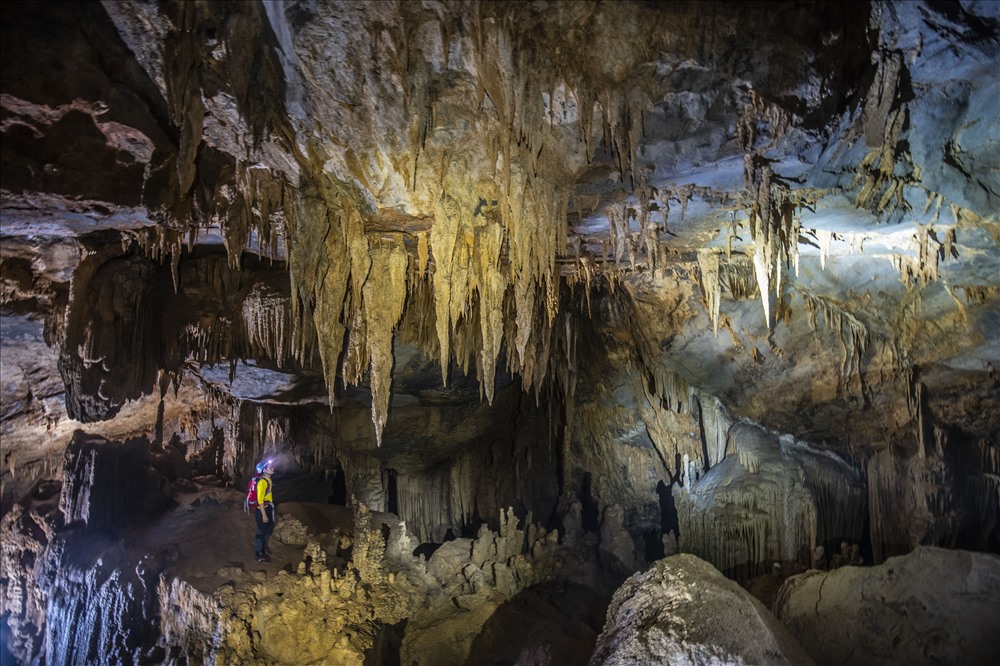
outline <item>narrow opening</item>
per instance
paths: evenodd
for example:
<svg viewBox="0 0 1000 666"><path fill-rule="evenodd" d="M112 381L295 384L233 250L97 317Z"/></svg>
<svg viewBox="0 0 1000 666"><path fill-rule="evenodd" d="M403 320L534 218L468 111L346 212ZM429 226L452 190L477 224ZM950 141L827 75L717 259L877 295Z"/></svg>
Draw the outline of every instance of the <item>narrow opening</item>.
<svg viewBox="0 0 1000 666"><path fill-rule="evenodd" d="M657 485L656 490L659 501L662 533L666 534L672 531L679 537L679 518L670 487L661 480Z"/></svg>
<svg viewBox="0 0 1000 666"><path fill-rule="evenodd" d="M583 476L581 490L582 518L582 525L584 530L590 532L597 532L599 525L599 508L597 503L592 494L592 476L590 472L586 472Z"/></svg>
<svg viewBox="0 0 1000 666"><path fill-rule="evenodd" d="M399 516L398 501L398 492L396 472L392 469L386 469L387 481L387 512L394 514Z"/></svg>
<svg viewBox="0 0 1000 666"><path fill-rule="evenodd" d="M331 493L327 503L342 506L347 506L347 492L346 475L339 461L337 461L337 466L333 473L331 481Z"/></svg>

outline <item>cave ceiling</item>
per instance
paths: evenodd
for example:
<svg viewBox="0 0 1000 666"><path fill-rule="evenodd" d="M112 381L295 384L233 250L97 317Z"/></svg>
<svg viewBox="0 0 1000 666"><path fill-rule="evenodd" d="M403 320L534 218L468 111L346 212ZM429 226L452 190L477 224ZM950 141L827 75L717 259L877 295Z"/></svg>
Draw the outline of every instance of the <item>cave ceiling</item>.
<svg viewBox="0 0 1000 666"><path fill-rule="evenodd" d="M2 289L5 383L31 385L29 367L44 345L56 351L63 387L33 387L37 395L65 392L67 415L82 422L111 418L129 401L167 387L184 370L240 400L371 406L373 447L399 404L454 404L476 413L508 389L584 404L615 388L615 372L635 376L662 405L689 389L717 397L732 415L844 452L922 440L929 425L971 440L998 440L1000 345L1000 9L991 2L810 3L602 2L159 2L103 1L6 3L2 39ZM4 405L12 414L28 397Z"/></svg>

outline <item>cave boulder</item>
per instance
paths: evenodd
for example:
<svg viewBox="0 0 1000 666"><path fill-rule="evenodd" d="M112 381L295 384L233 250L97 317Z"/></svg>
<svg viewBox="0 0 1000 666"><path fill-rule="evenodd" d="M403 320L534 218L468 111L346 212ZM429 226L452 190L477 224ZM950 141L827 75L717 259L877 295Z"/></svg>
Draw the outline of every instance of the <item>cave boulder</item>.
<svg viewBox="0 0 1000 666"><path fill-rule="evenodd" d="M1000 664L1000 555L920 547L907 555L890 558L879 567L844 567L829 571L811 571L789 578L778 592L774 607L775 614L817 663L889 666L907 664Z"/></svg>
<svg viewBox="0 0 1000 666"><path fill-rule="evenodd" d="M615 592L608 610L605 624L590 662L591 666L623 666L627 664L670 664L674 666L701 664L810 664L814 663L783 627L759 601L708 563L690 554L680 554L660 560L646 571L633 575Z"/></svg>

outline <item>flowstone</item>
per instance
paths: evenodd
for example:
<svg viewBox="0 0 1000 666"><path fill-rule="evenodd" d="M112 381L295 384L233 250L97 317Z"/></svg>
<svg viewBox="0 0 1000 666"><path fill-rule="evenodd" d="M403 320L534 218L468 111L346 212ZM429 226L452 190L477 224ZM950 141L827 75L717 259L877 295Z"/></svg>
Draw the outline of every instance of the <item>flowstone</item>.
<svg viewBox="0 0 1000 666"><path fill-rule="evenodd" d="M780 438L753 424L739 423L730 428L727 449L733 452L698 478L690 477L684 486L674 486L673 493L680 523L679 549L703 558L723 571L745 579L768 572L774 561L801 567L812 566L816 546L845 539L855 543L861 538L866 506L865 488L859 471L844 460L787 437Z"/></svg>

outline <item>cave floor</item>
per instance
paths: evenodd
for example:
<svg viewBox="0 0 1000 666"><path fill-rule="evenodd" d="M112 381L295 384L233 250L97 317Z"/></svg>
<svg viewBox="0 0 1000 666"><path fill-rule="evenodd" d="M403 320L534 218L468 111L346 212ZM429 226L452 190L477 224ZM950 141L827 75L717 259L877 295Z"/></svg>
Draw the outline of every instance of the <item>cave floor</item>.
<svg viewBox="0 0 1000 666"><path fill-rule="evenodd" d="M284 570L292 574L303 559L304 545L285 544L272 534L269 544L272 551L272 561L268 563L257 562L254 555L255 520L242 508L243 494L233 489L208 488L178 495L178 506L160 516L153 522L127 530L122 537L128 545L143 554L172 553L163 574L168 578L175 577L186 582L202 593L210 594L224 584L239 582L241 572L247 572L252 582ZM325 543L323 536L333 532L348 533L353 532L353 514L350 508L328 504L304 502L285 502L278 505L278 526L284 519L293 518L300 522L313 539Z"/></svg>
<svg viewBox="0 0 1000 666"><path fill-rule="evenodd" d="M235 592L299 571L301 563L309 559L306 541L320 544L328 553L349 554L337 546L342 535L354 535L354 513L351 508L318 502L300 501L278 502L278 532L271 537L272 563L256 562L253 549L255 520L243 511L243 496L237 489L199 486L197 490L177 494L177 505L146 524L134 526L117 534L117 546L125 550L125 557L134 562L147 557L163 557L161 574L164 580L179 579L207 597L228 586ZM566 580L534 585L495 607L471 639L466 663L514 663L527 655L542 654L556 656L564 664L586 664L603 623L610 595ZM461 615L475 616L449 603L435 634L456 622L462 624ZM348 563L335 555L328 558L326 565L343 573ZM392 522L399 520L389 514L379 514ZM282 520L290 523L282 530Z"/></svg>

